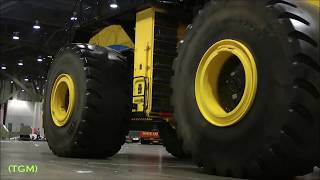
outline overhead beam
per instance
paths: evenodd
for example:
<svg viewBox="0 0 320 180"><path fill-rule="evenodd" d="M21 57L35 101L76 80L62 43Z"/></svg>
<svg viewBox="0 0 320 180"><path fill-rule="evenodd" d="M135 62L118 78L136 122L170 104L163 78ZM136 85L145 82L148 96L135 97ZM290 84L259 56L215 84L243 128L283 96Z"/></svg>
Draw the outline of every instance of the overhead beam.
<svg viewBox="0 0 320 180"><path fill-rule="evenodd" d="M18 86L22 89L24 89L27 94L31 96L30 97L38 101L40 101L42 97L40 96L42 95L39 95L30 90L29 88L25 86L25 84L20 81L16 78L8 73L4 71L0 71L1 74L5 76L9 79L10 79Z"/></svg>
<svg viewBox="0 0 320 180"><path fill-rule="evenodd" d="M5 3L1 2L0 1L1 6L0 4L0 12L5 13L7 9L8 11L9 9L9 8L17 4L17 1L10 1Z"/></svg>
<svg viewBox="0 0 320 180"><path fill-rule="evenodd" d="M9 22L5 24L15 24L15 26L17 22L21 22L31 24L35 22L35 18L27 17L18 17L6 16L2 16L1 19L4 23L4 20L6 20ZM44 25L51 27L55 27L58 28L64 25L63 23L57 23L59 22L51 23L52 21L48 20L50 21L41 21L41 24ZM66 18L65 21L67 20Z"/></svg>
<svg viewBox="0 0 320 180"><path fill-rule="evenodd" d="M12 98L17 95L20 91L21 90L16 90L10 94L2 99L0 99L0 104L4 104L5 103Z"/></svg>

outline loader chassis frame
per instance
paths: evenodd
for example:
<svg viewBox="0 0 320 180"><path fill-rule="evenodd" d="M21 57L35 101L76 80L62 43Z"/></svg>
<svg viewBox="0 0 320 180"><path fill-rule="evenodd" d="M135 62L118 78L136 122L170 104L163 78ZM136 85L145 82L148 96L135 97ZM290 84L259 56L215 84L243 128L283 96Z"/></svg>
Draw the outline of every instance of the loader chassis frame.
<svg viewBox="0 0 320 180"><path fill-rule="evenodd" d="M185 30L186 25L179 24L177 19L174 16L167 13L161 9L153 7L136 12L135 39L135 44L130 38L124 29L121 25L112 25L105 28L91 38L89 43L102 46L119 45L125 46L134 49L133 88L133 106L132 110L133 116L133 120L145 121L147 122L156 119L165 119L169 120L171 116L170 96L171 92L170 83L170 79L172 75L171 67L174 59L177 55L176 52L176 48L178 40L178 36L182 36Z"/></svg>
<svg viewBox="0 0 320 180"><path fill-rule="evenodd" d="M136 18L136 38L134 54L134 68L133 91L133 112L144 112L147 116L150 114L152 105L152 93L153 61L154 39L155 9L151 8L137 13Z"/></svg>

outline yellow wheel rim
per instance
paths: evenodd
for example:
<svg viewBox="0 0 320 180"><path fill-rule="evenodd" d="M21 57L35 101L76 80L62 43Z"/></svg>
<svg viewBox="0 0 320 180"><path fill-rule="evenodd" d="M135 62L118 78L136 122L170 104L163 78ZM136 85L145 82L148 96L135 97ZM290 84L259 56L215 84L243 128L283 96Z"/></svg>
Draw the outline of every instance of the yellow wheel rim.
<svg viewBox="0 0 320 180"><path fill-rule="evenodd" d="M227 39L216 43L209 48L204 55L201 60L197 70L195 82L195 91L196 101L199 109L204 118L210 123L216 126L223 127L234 125L242 119L250 109L255 98L256 90L257 90L258 78L257 70L254 58L249 49L245 45L238 41ZM229 61L234 61L238 60L244 72L244 87L242 92L242 96L237 104L232 110L228 111L222 106L221 99L219 92L220 85L219 78L224 70L225 64Z"/></svg>
<svg viewBox="0 0 320 180"><path fill-rule="evenodd" d="M66 74L60 74L55 81L52 91L51 96L51 104L50 102L51 112L52 118L56 126L61 127L65 125L69 120L73 112L75 103L75 88L74 83L70 75Z"/></svg>

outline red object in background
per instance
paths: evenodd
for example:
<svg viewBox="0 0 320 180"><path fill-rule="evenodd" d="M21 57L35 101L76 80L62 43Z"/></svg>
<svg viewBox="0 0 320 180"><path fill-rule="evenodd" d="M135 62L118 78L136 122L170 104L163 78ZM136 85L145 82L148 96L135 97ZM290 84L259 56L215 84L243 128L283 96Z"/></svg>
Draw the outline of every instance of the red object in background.
<svg viewBox="0 0 320 180"><path fill-rule="evenodd" d="M141 131L139 134L140 138L148 139L152 138L155 139L159 139L160 137L158 132L151 132L145 131Z"/></svg>
<svg viewBox="0 0 320 180"><path fill-rule="evenodd" d="M32 128L32 134L40 135L40 128Z"/></svg>
<svg viewBox="0 0 320 180"><path fill-rule="evenodd" d="M172 117L172 113L170 112L160 112L160 116L163 117Z"/></svg>
<svg viewBox="0 0 320 180"><path fill-rule="evenodd" d="M161 142L160 136L158 131L140 131L139 135L141 144L160 144Z"/></svg>

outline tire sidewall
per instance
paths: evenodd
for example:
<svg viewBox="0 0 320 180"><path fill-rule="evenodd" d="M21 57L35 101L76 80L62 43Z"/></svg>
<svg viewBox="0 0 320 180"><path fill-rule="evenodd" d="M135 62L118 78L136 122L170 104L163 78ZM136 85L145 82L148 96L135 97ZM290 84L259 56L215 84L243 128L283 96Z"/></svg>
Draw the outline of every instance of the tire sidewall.
<svg viewBox="0 0 320 180"><path fill-rule="evenodd" d="M283 122L287 117L288 100L285 97L290 94L290 87L286 85L291 82L289 70L290 63L288 50L285 45L290 46L287 42L285 31L280 29L276 21L265 12L258 8L252 7L252 11L249 12L241 7L229 7L212 15L208 15L207 20L194 33L188 45L179 53L184 54L183 62L179 62L179 66L176 76L177 89L184 90L176 94L176 103L178 117L175 119L185 119L177 124L186 132L181 132L185 137L185 144L190 147L194 154L202 156L201 159L205 159L208 153L215 152L215 157L211 160L230 164L238 162L244 162L258 152L264 145L273 141L273 136L275 131L279 131ZM196 72L199 63L203 55L210 46L223 39L233 39L244 43L251 51L254 55L258 72L258 90L252 107L245 117L238 123L232 126L221 128L208 123L204 118L199 110L196 102L194 89ZM195 152L198 150L202 152Z"/></svg>
<svg viewBox="0 0 320 180"><path fill-rule="evenodd" d="M74 138L75 133L82 116L82 110L85 103L85 98L80 98L85 95L86 84L85 83L85 74L83 70L83 65L81 61L78 61L80 57L70 50L67 49L59 53L55 59L52 65L48 74L48 79L44 105L44 128L46 132L46 137L48 140L49 146L54 146L56 152L63 151L67 149L71 150L73 144ZM70 75L74 83L75 87L75 96L76 97L75 103L74 110L68 122L64 126L60 127L56 126L53 121L50 108L51 96L52 89L56 79L60 74L66 74Z"/></svg>

